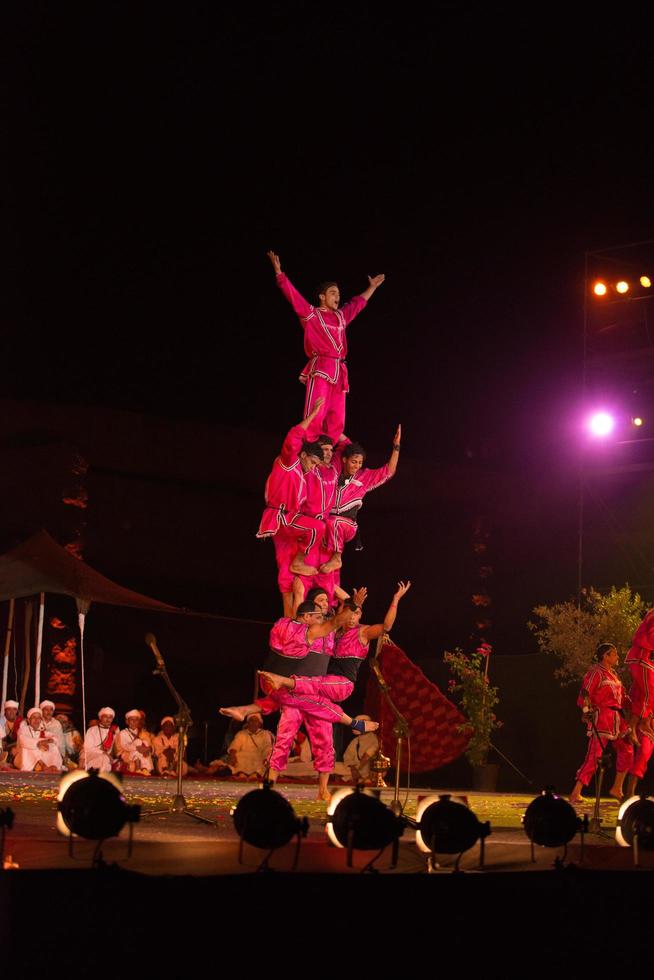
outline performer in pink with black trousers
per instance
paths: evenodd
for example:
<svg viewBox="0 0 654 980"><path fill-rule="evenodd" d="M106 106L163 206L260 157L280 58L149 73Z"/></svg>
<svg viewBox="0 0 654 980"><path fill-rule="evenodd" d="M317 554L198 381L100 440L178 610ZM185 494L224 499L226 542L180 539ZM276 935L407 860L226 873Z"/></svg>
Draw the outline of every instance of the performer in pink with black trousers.
<svg viewBox="0 0 654 980"><path fill-rule="evenodd" d="M261 671L262 683L267 682L270 691L269 695L250 704L231 708L221 709L221 713L243 720L249 714L261 711L265 714L281 708L282 712L275 748L270 760L271 781L276 781L277 773L286 767L291 746L299 726L304 722L313 748L315 743L319 754L314 756L315 769L322 775L328 773L319 786L318 799L330 799L327 787L328 775L334 767L333 739L330 726L336 723L346 724L359 734L378 729L378 723L366 719L356 720L342 711L334 702L341 702L351 695L360 666L367 657L370 641L391 630L395 622L398 604L412 584L400 582L382 624L368 626L360 625L361 605L353 600L347 600L341 613L333 621L345 620L337 633L326 676L317 676L306 673L306 658L298 658L297 671L289 676L287 670L283 674L265 670ZM363 589L354 593L361 604L365 599L367 590ZM302 611L311 604L304 602L298 611L298 620ZM284 649L291 651L295 648L290 645Z"/></svg>
<svg viewBox="0 0 654 980"><path fill-rule="evenodd" d="M632 645L625 660L631 674L632 682L629 694L631 701L631 714L629 720L637 739L639 730L643 731L650 739L654 739L654 729L652 725L652 715L654 711L654 608L647 613L632 638Z"/></svg>
<svg viewBox="0 0 654 980"><path fill-rule="evenodd" d="M576 776L576 782L569 800L574 805L581 801L582 787L587 786L595 772L597 761L608 743L613 744L616 754L616 772L610 795L620 800L625 777L633 765L634 756L632 743L626 739L631 729L621 713L627 701L625 688L615 669L620 663L616 647L609 643L603 643L598 646L596 653L597 664L593 665L584 677L577 702L586 716L593 711L597 736L588 720L589 744L585 759Z"/></svg>
<svg viewBox="0 0 654 980"><path fill-rule="evenodd" d="M364 308L375 291L384 281L385 275L368 276L369 287L340 308L340 294L336 282L323 282L318 289L319 306L314 306L305 300L282 271L279 257L271 250L268 255L275 272L278 286L297 314L304 332L304 348L309 361L299 378L306 385L305 416L310 414L317 398L324 397L324 405L309 431L308 438L313 441L322 431L336 441L345 429L345 397L349 389L347 366L345 360L347 353L346 327Z"/></svg>

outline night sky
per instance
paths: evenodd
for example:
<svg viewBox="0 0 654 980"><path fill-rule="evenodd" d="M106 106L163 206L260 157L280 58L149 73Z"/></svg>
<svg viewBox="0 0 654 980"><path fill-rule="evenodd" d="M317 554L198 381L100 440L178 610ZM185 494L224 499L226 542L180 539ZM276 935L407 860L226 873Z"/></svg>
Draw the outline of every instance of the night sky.
<svg viewBox="0 0 654 980"><path fill-rule="evenodd" d="M265 10L219 10L211 4L11 4L3 7L3 179L5 267L2 325L5 394L13 398L134 410L170 420L234 426L242 435L220 450L228 466L262 488L271 460L254 452L253 431L274 440L299 419L304 393L296 378L305 362L298 323L276 289L266 250L277 250L290 277L306 296L322 278L337 278L344 298L365 288L368 274L384 272L388 279L350 330L348 432L384 459L398 420L415 481L424 467L470 466L506 481L534 473L540 492L551 477L553 499L574 452L572 415L579 410L584 251L652 236L652 63L644 25L568 16L547 7L519 12L455 3L383 13L377 5L268 4ZM525 610L574 582L574 519L571 515L565 575L556 548L540 570L546 585L523 589L519 614L506 635L525 635ZM529 527L497 527L494 547L529 563ZM470 545L449 533L435 558L441 578ZM259 619L275 614L271 558L253 574L271 598ZM413 489L399 474L395 492L410 511ZM508 624L512 583L497 586ZM242 532L251 549L258 514ZM211 611L245 612L236 602L225 609L217 598ZM106 552L102 569L121 571Z"/></svg>

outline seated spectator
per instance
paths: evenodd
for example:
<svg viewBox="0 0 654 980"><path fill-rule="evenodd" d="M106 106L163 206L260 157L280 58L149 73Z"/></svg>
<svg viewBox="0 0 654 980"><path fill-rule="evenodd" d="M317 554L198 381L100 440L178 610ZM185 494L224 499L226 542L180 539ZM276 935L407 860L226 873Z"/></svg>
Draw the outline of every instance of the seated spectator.
<svg viewBox="0 0 654 980"><path fill-rule="evenodd" d="M18 734L17 750L15 760L16 767L23 771L27 771L61 773L63 761L55 736L46 730L41 711L37 708L32 708L27 714L27 720L21 724Z"/></svg>
<svg viewBox="0 0 654 980"><path fill-rule="evenodd" d="M315 781L317 778L317 773L314 767L310 743L304 731L300 730L297 734L292 745L291 750L286 768L280 774L280 778L289 777L297 779Z"/></svg>
<svg viewBox="0 0 654 980"><path fill-rule="evenodd" d="M64 738L64 744L65 750L64 759L64 763L67 768L73 769L78 767L80 754L83 745L83 741L80 733L75 729L73 724L68 715L61 713L56 715L56 719L61 724Z"/></svg>
<svg viewBox="0 0 654 980"><path fill-rule="evenodd" d="M23 720L18 714L19 706L18 702L14 700L6 700L4 710L4 717L2 720L4 731L2 738L0 753L0 764L2 768L9 769L15 768L14 762L14 758L17 746L17 737L18 731Z"/></svg>
<svg viewBox="0 0 654 980"><path fill-rule="evenodd" d="M55 705L51 700L42 700L39 705L45 728L49 733L55 737L62 759L65 757L65 741L62 727L59 721L54 717Z"/></svg>
<svg viewBox="0 0 654 980"><path fill-rule="evenodd" d="M111 707L102 707L98 713L98 719L91 720L85 736L79 759L79 768L96 769L101 772L109 772L117 766L116 751L116 739L118 731L118 725L113 723L115 712Z"/></svg>
<svg viewBox="0 0 654 980"><path fill-rule="evenodd" d="M335 774L340 775L354 784L371 782L370 761L379 748L379 742L377 736L373 731L358 735L349 743L343 755L343 763L338 763L334 770ZM357 715L355 720L371 720L368 715Z"/></svg>
<svg viewBox="0 0 654 980"><path fill-rule="evenodd" d="M263 778L274 743L272 734L264 728L261 714L254 713L249 715L241 731L237 733L235 737L228 747L228 759L229 765L234 775L245 775L254 780Z"/></svg>
<svg viewBox="0 0 654 980"><path fill-rule="evenodd" d="M153 769L152 737L143 727L143 713L136 708L126 713L127 728L120 731L116 739L116 752L120 760L120 771L146 776L151 776Z"/></svg>
<svg viewBox="0 0 654 980"><path fill-rule="evenodd" d="M179 736L173 716L166 716L161 721L161 729L158 735L153 738L153 748L155 759L155 767L158 775L166 777L177 777ZM189 769L184 761L182 773L185 777Z"/></svg>

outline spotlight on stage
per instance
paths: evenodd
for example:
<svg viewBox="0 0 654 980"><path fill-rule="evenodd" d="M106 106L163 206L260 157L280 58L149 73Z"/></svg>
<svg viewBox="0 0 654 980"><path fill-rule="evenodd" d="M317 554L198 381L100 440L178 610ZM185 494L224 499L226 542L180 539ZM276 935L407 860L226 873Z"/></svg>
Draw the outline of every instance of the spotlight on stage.
<svg viewBox="0 0 654 980"><path fill-rule="evenodd" d="M646 275L642 275L639 280L640 284L643 288L651 288L652 283L650 277Z"/></svg>
<svg viewBox="0 0 654 980"><path fill-rule="evenodd" d="M406 822L402 817L397 816L370 791L359 788L354 789L345 788L335 792L327 810L326 832L331 843L340 848L347 848L347 866L352 868L352 851L357 850L375 850L379 852L365 867L363 871L372 870L373 863L389 845L393 845L391 866L397 865L398 842L403 833Z"/></svg>
<svg viewBox="0 0 654 980"><path fill-rule="evenodd" d="M548 787L530 803L522 818L524 830L531 843L532 862L535 862L534 844L549 848L564 847L564 859L567 853L567 845L578 832L583 834L587 828L587 817L582 821L577 815L572 805L566 800L554 793L552 787Z"/></svg>
<svg viewBox="0 0 654 980"><path fill-rule="evenodd" d="M102 843L105 839L118 835L127 822L130 829L128 855L131 854L132 832L133 824L140 819L140 806L127 804L123 795L121 782L114 773L99 773L95 770L85 771L76 770L62 777L59 787L56 826L60 833L69 837L69 851L72 855L72 837L80 837ZM99 846L94 859L94 864L101 861Z"/></svg>
<svg viewBox="0 0 654 980"><path fill-rule="evenodd" d="M242 797L231 812L236 830L240 838L239 863L242 863L243 846L244 842L261 849L268 850L269 853L260 866L258 870L267 870L268 861L273 851L288 844L297 834L297 848L293 868L297 863L301 838L306 837L308 830L308 821L306 817L299 819L288 801L272 788L271 784L266 781L262 789L253 790Z"/></svg>
<svg viewBox="0 0 654 980"><path fill-rule="evenodd" d="M591 435L597 438L605 438L611 434L615 426L615 418L606 411L598 411L591 416L588 420L587 425Z"/></svg>
<svg viewBox="0 0 654 980"><path fill-rule="evenodd" d="M623 847L633 847L634 857L634 864L638 864L638 850L654 850L654 798L646 797L632 796L621 804L618 814L616 829L616 842Z"/></svg>
<svg viewBox="0 0 654 980"><path fill-rule="evenodd" d="M596 281L593 285L592 290L595 296L600 297L606 296L607 292L607 288L606 284L602 281Z"/></svg>
<svg viewBox="0 0 654 980"><path fill-rule="evenodd" d="M624 280L621 280L616 283L615 288L618 294L624 295L629 291L630 287L628 282Z"/></svg>
<svg viewBox="0 0 654 980"><path fill-rule="evenodd" d="M631 420L633 426L638 428L643 426L644 422L643 418L639 416L634 416Z"/></svg>
<svg viewBox="0 0 654 980"><path fill-rule="evenodd" d="M428 872L436 871L435 855L439 853L444 854L458 854L454 870L458 872L461 856L479 840L481 846L480 867L484 867L484 841L491 831L490 822L481 823L474 814L462 801L454 799L448 794L431 794L419 802L416 815L417 828L416 833L416 844L421 851L430 855L428 859Z"/></svg>

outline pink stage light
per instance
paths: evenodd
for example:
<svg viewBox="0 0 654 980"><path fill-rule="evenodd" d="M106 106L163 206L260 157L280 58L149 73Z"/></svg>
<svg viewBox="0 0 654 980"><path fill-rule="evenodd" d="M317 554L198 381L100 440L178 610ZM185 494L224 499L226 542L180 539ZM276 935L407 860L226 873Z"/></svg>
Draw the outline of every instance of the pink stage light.
<svg viewBox="0 0 654 980"><path fill-rule="evenodd" d="M614 418L606 412L600 411L592 415L589 420L588 425L590 431L593 436L600 438L608 436L613 430L615 423Z"/></svg>

